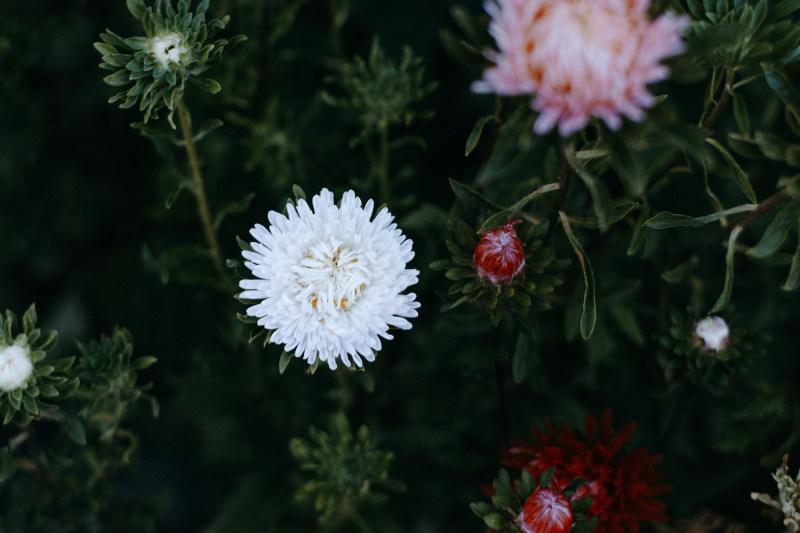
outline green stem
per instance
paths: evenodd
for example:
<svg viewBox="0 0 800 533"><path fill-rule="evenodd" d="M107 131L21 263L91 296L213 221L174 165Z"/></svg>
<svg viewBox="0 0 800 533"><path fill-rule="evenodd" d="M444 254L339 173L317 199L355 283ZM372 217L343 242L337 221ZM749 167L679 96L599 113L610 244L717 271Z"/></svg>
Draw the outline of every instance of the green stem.
<svg viewBox="0 0 800 533"><path fill-rule="evenodd" d="M197 200L198 210L209 251L220 279L225 283L227 278L223 264L221 250L217 240L206 195L202 174L200 168L194 136L192 132L191 116L182 99L180 99L177 106L178 116L193 180L193 191Z"/></svg>
<svg viewBox="0 0 800 533"><path fill-rule="evenodd" d="M548 226L545 234L542 240L542 247L547 245L554 229L557 220L559 216L559 211L561 211L565 203L571 177L572 169L565 151L562 157L562 162L558 185L559 185L559 191L548 218Z"/></svg>
<svg viewBox="0 0 800 533"><path fill-rule="evenodd" d="M380 128L380 154L379 169L380 189L381 199L382 203L388 206L390 195L389 170L389 128L387 120L382 120Z"/></svg>

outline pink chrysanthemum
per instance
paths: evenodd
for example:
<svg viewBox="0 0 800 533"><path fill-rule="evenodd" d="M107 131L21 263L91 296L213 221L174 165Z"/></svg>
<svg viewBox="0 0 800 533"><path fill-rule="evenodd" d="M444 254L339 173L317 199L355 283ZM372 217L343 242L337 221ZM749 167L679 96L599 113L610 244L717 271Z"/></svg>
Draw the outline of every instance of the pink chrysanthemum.
<svg viewBox="0 0 800 533"><path fill-rule="evenodd" d="M524 533L565 533L571 528L573 521L573 515L568 500L558 489L538 487L527 499L520 514L516 520L520 530Z"/></svg>
<svg viewBox="0 0 800 533"><path fill-rule="evenodd" d="M637 424L630 422L615 436L612 424L612 413L606 409L598 421L595 417L587 416L584 421L584 439L578 438L569 426L563 424L560 432L549 420L545 421L549 434L534 428L535 441L512 441L511 446L503 450L505 464L521 469L528 469L535 479L550 468L555 467L554 474L562 483L568 483L573 479L581 477L588 480L589 484L579 488L574 498L592 497L594 502L586 514L590 517L597 516L598 522L594 533L640 533L638 521L663 522L667 520L664 502L652 497L671 491L671 485L659 482L662 477L653 467L661 457L650 454L642 447L625 454L619 454L624 444L631 436Z"/></svg>
<svg viewBox="0 0 800 533"><path fill-rule="evenodd" d="M522 272L525 264L523 245L517 235L513 225L521 222L521 220L513 221L509 218L509 222L502 227L486 232L481 239L475 249L473 257L473 261L479 276L490 279L495 284L511 280Z"/></svg>
<svg viewBox="0 0 800 533"><path fill-rule="evenodd" d="M548 133L558 122L560 135L567 136L584 127L592 116L602 118L611 130L619 129L622 114L633 120L640 121L644 118L643 108L651 107L655 101L645 85L667 78L669 70L659 61L682 51L681 31L688 23L688 18L667 13L651 21L646 13L651 0L495 0L484 5L492 20L488 29L498 45L499 52L489 52L487 56L497 64L486 70L482 80L473 83L473 91L506 95L536 95L530 105L540 113L534 125L535 133Z"/></svg>

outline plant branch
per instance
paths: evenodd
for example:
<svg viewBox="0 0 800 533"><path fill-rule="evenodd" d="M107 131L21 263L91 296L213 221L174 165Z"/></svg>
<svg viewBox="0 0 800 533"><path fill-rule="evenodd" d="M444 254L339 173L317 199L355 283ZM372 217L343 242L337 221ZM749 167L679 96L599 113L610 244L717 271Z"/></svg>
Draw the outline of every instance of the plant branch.
<svg viewBox="0 0 800 533"><path fill-rule="evenodd" d="M558 183L559 187L558 194L552 207L548 219L548 226L545 234L542 240L542 246L546 246L551 236L557 220L559 216L559 211L561 211L565 203L571 177L572 169L565 153L562 157L561 169Z"/></svg>
<svg viewBox="0 0 800 533"><path fill-rule="evenodd" d="M208 248L218 274L223 282L227 283L227 277L223 264L221 250L217 240L206 195L194 137L192 131L191 118L188 110L181 98L177 105L178 116L193 180L193 191L197 200L198 210Z"/></svg>

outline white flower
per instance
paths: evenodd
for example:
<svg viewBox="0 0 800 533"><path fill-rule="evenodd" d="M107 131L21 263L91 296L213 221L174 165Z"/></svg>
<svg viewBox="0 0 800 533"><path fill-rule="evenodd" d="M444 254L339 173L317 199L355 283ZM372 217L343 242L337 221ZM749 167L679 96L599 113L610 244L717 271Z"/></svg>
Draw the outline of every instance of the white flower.
<svg viewBox="0 0 800 533"><path fill-rule="evenodd" d="M709 316L699 321L696 325L695 332L697 336L704 344L705 349L711 351L719 351L725 348L728 341L729 329L724 319L717 316Z"/></svg>
<svg viewBox="0 0 800 533"><path fill-rule="evenodd" d="M405 268L413 257L412 244L392 222L394 217L384 208L370 221L374 201L368 200L364 206L352 190L345 193L338 208L331 191L324 189L312 199L313 212L305 200L298 201L297 206L287 205L288 218L274 211L268 212L269 230L258 223L250 232L257 242L250 243L254 251L244 251L245 264L258 279L241 279L242 299L262 300L246 310L248 315L258 317L258 324L272 331L270 342L285 345L284 349L314 365L317 357L335 370L338 357L348 367L350 356L359 368L363 359L374 361L374 352L381 349L380 337L392 339L388 328L410 329L411 325L405 318L417 317L415 294L400 294L418 281L419 270Z"/></svg>
<svg viewBox="0 0 800 533"><path fill-rule="evenodd" d="M181 64L181 55L188 53L188 49L185 45L183 36L175 32L155 37L150 40L149 49L161 67L169 71L170 63Z"/></svg>
<svg viewBox="0 0 800 533"><path fill-rule="evenodd" d="M24 348L17 345L0 346L0 390L5 391L11 391L20 388L32 374L33 369L33 365Z"/></svg>

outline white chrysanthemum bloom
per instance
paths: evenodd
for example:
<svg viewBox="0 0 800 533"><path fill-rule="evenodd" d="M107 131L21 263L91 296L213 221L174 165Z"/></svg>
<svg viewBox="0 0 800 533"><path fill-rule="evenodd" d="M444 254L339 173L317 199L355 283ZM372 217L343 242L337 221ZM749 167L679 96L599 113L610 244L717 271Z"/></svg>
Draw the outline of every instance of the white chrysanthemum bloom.
<svg viewBox="0 0 800 533"><path fill-rule="evenodd" d="M181 55L188 53L188 49L185 45L183 35L174 32L168 34L155 37L150 39L149 50L162 68L169 70L171 63L181 64Z"/></svg>
<svg viewBox="0 0 800 533"><path fill-rule="evenodd" d="M401 294L418 280L419 271L405 267L413 257L412 244L394 224L392 215L384 208L372 220L373 200L368 200L364 206L352 190L344 194L339 206L335 205L333 193L324 188L312 201L313 211L305 200L299 200L296 207L287 204L288 217L273 211L268 213L269 230L258 223L250 232L257 242L250 243L254 251L244 251L245 264L258 279L240 280L241 298L261 301L247 309L247 314L258 318L258 324L271 331L270 342L284 345L284 349L313 364L319 359L335 370L338 357L348 367L352 358L357 367L362 367L362 358L373 362L375 352L381 349L381 338L392 339L388 328L411 329L407 318L417 317L415 294Z"/></svg>
<svg viewBox="0 0 800 533"><path fill-rule="evenodd" d="M20 388L27 380L31 375L33 371L33 365L25 349L18 345L13 345L9 346L0 346L0 390L5 391L11 391Z"/></svg>
<svg viewBox="0 0 800 533"><path fill-rule="evenodd" d="M723 318L716 316L709 316L697 322L695 330L696 335L704 344L705 349L711 351L719 351L725 348L728 341L729 333L729 327Z"/></svg>

